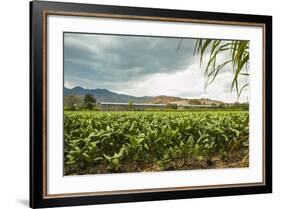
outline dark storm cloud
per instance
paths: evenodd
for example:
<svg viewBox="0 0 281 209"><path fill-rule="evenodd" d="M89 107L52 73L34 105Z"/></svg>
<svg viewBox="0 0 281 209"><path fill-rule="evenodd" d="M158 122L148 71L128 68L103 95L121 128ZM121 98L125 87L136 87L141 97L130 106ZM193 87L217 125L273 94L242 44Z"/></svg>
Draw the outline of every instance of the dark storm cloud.
<svg viewBox="0 0 281 209"><path fill-rule="evenodd" d="M115 89L116 86L128 81L140 80L150 75L157 73L172 73L186 69L188 65L192 62L192 55L195 41L191 39L184 39L179 50L177 50L180 40L179 38L139 37L141 36L121 36L86 34L82 34L66 33L64 39L64 66L65 82L74 86L79 85L88 88L102 88Z"/></svg>
<svg viewBox="0 0 281 209"><path fill-rule="evenodd" d="M233 75L231 64L227 65L220 72L213 83L205 89L204 86L204 72L210 55L207 49L202 66L200 67L200 56L193 56L193 52L195 45L195 39L183 39L180 46L179 50L177 50L181 39L179 38L132 36L88 34L65 33L64 38L64 83L66 87L81 86L85 88L104 88L118 93L122 93L137 96L152 96L163 95L193 98L209 98L232 102L237 100L237 95L233 90L231 93L231 86ZM230 59L230 54L227 52L218 56L217 63L222 63ZM240 100L247 101L248 90L245 89Z"/></svg>

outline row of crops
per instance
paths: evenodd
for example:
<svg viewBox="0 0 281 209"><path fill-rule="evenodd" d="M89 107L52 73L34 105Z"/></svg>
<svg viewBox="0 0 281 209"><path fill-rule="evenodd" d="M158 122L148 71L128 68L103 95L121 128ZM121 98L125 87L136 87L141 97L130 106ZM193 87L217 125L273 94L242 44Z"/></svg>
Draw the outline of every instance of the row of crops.
<svg viewBox="0 0 281 209"><path fill-rule="evenodd" d="M64 171L65 175L102 173L123 172L143 171L150 170L168 170L191 169L190 165L195 162L200 164L204 163L208 166L212 166L214 158L218 158L222 161L227 161L232 155L232 153L240 153L242 159L247 155L248 147L249 125L249 117L248 112L239 111L219 112L209 111L211 112L64 112Z"/></svg>

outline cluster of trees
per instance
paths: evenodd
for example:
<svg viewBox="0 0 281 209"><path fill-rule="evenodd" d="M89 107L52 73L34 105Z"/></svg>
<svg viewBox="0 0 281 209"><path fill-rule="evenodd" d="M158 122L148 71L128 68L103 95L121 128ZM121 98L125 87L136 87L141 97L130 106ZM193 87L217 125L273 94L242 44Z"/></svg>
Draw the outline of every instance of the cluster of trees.
<svg viewBox="0 0 281 209"><path fill-rule="evenodd" d="M190 99L189 102L190 105L201 105L201 101L198 99Z"/></svg>
<svg viewBox="0 0 281 209"><path fill-rule="evenodd" d="M167 105L167 109L171 109L176 110L178 108L177 104L173 104L169 103Z"/></svg>
<svg viewBox="0 0 281 209"><path fill-rule="evenodd" d="M73 95L64 96L64 109L67 110L73 111L78 110L93 110L97 109L97 101L94 95L88 94L83 95L85 96Z"/></svg>
<svg viewBox="0 0 281 209"><path fill-rule="evenodd" d="M218 106L219 109L226 109L241 110L249 110L249 103L239 103L237 102L233 104L225 104L223 103Z"/></svg>

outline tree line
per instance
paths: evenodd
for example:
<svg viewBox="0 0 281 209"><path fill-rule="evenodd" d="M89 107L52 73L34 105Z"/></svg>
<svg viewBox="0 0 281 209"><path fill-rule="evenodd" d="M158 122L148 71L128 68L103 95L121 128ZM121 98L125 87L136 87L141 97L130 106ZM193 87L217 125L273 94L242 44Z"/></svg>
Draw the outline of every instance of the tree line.
<svg viewBox="0 0 281 209"><path fill-rule="evenodd" d="M70 95L64 96L64 109L70 111L81 110L85 109L86 110L95 110L96 107L97 109L97 99L91 94L85 94L84 96L78 95Z"/></svg>

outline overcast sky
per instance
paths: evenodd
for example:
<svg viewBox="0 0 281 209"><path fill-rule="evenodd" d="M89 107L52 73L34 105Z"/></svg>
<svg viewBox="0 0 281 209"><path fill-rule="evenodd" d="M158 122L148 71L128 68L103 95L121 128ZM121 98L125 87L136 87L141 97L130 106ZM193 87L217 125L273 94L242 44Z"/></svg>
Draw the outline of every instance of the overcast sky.
<svg viewBox="0 0 281 209"><path fill-rule="evenodd" d="M204 89L204 66L200 68L198 56L193 56L193 52L195 44L195 39L183 39L179 50L177 50L180 40L179 38L168 38L107 35L64 33L64 86L70 88L77 86L91 89L100 88L107 89L116 92L136 96L156 96L160 95L175 96L187 98L206 98L215 99L228 102L235 102L237 98L236 94L230 91L230 88L233 76L232 71L229 66L222 70L213 84ZM248 91L244 90L239 102L247 101ZM226 59L226 57L220 57L220 59Z"/></svg>

